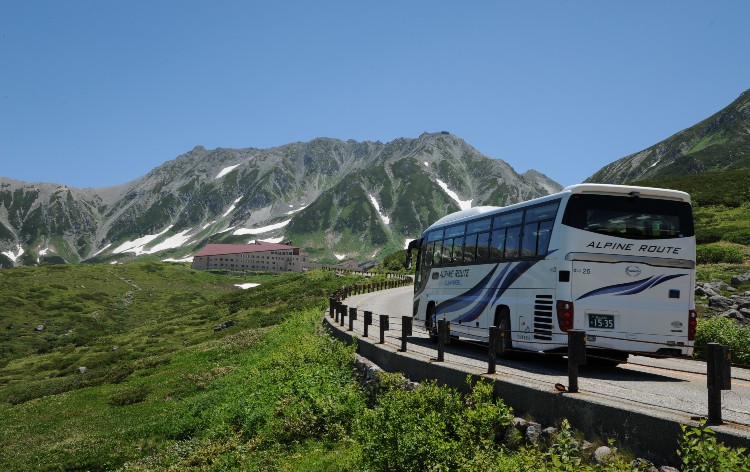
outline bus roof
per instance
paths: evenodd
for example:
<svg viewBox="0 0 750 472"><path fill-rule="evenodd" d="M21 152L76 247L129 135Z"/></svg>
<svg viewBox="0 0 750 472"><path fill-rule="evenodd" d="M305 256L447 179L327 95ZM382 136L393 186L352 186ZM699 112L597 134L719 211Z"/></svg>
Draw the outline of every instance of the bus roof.
<svg viewBox="0 0 750 472"><path fill-rule="evenodd" d="M647 187L607 184L582 183L566 187L561 192L510 205L506 207L488 206L474 207L449 214L437 220L424 231L426 232L433 228L447 225L487 213L505 209L511 209L537 203L541 203L545 200L558 198L566 194L589 194L635 196L680 201L691 203L690 194L677 190Z"/></svg>
<svg viewBox="0 0 750 472"><path fill-rule="evenodd" d="M632 196L636 194L640 196L663 199L666 199L691 203L690 197L688 193L676 190L659 188L621 185L603 184L584 183L568 186L560 193L583 194L624 195Z"/></svg>

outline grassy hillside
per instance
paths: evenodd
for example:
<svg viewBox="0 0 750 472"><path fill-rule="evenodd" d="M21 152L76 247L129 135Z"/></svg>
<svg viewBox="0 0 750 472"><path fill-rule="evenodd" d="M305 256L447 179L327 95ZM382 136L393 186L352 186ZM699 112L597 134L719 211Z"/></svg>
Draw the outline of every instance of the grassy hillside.
<svg viewBox="0 0 750 472"><path fill-rule="evenodd" d="M86 265L31 267L1 271L4 321L11 348L4 351L0 373L0 470L385 470L419 470L431 463L438 470L452 470L460 466L468 470L604 470L576 446L582 442L563 420L558 435L535 446L524 446L518 433L506 433L511 411L493 395L490 384L479 384L467 398L452 390L427 383L420 390L402 389L403 381L386 375L377 398L367 397L353 370L353 350L321 333L319 321L328 293L358 279L316 271L306 274L259 274L242 277L218 273L196 272L181 264L134 263L126 266ZM685 449L686 456L723 464L750 466L742 457L709 441ZM606 470L632 471L631 458L617 453L606 465ZM234 288L237 282L255 282L261 285L245 291ZM236 324L218 332L212 327L231 319ZM34 330L40 319L46 323L44 331ZM10 298L32 301L20 306Z"/></svg>
<svg viewBox="0 0 750 472"><path fill-rule="evenodd" d="M705 244L719 241L728 233L750 230L750 170L738 170L734 171L701 173L697 175L685 175L653 180L635 182L632 184L675 189L689 192L693 201L696 234L699 244Z"/></svg>
<svg viewBox="0 0 750 472"><path fill-rule="evenodd" d="M194 271L180 264L137 263L123 266L81 265L18 268L0 271L3 331L0 379L0 463L2 470L110 469L147 456L163 464L205 460L203 447L218 447L216 437L222 437L221 445L239 436L245 438L285 431L290 441L312 435L309 428L328 428L328 423L339 423L349 393L356 402L361 398L348 366L350 359L341 346L330 344L317 336L315 327L326 295L346 282L330 273L236 276ZM309 396L326 398L312 413L325 419L318 424L294 409L300 406L282 399L304 394L306 387L316 391ZM242 281L262 284L243 292L233 285ZM213 327L228 319L236 325L215 333ZM346 430L346 425L329 432L332 437ZM43 331L34 330L39 323L45 326ZM335 392L317 390L335 387Z"/></svg>

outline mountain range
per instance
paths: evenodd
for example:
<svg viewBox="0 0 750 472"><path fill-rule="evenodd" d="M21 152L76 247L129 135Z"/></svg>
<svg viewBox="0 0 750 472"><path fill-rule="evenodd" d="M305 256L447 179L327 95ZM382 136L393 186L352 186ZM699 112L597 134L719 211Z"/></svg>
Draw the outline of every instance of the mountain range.
<svg viewBox="0 0 750 472"><path fill-rule="evenodd" d="M257 239L275 242L287 241L308 253L313 261L332 262L344 259L373 260L395 251L440 217L459 209L483 205L503 206L560 191L562 186L535 170L519 174L504 161L483 155L459 137L444 131L383 143L323 138L266 149L205 149L201 145L135 180L115 187L79 189L60 184L22 182L0 177L0 267L19 265L89 261L115 263L138 257L159 260L187 260L206 243L246 243ZM750 169L750 89L721 111L649 148L613 162L591 176L587 181L617 184L700 173Z"/></svg>
<svg viewBox="0 0 750 472"><path fill-rule="evenodd" d="M446 132L423 134L415 139L400 138L387 143L346 141L324 138L267 149L205 149L201 145L131 182L113 187L79 189L60 184L28 183L0 177L0 266L89 261L114 262L140 257L186 261L206 243L243 243L258 239L277 242L286 241L303 248L314 260L329 262L348 258L363 260L377 259L404 246L405 241L418 236L425 227L446 214L473 205L506 205L559 191L561 186L535 170L518 175L506 162L484 156L461 139Z"/></svg>

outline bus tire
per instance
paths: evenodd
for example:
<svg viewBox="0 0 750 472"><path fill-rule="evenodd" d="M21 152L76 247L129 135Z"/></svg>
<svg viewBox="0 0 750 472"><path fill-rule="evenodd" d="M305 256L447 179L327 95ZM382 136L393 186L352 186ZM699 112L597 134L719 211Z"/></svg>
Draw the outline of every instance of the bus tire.
<svg viewBox="0 0 750 472"><path fill-rule="evenodd" d="M498 356L502 358L509 359L513 357L513 346L511 334L510 312L507 307L499 307L497 313L496 312L495 326L505 331L502 338L499 342L497 353Z"/></svg>

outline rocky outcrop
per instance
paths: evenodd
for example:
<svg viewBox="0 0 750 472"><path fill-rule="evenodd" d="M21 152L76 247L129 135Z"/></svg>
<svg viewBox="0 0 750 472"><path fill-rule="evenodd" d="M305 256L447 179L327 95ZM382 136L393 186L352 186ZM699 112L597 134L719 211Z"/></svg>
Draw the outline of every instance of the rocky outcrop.
<svg viewBox="0 0 750 472"><path fill-rule="evenodd" d="M750 272L743 275L732 277L730 285L722 281L714 282L697 282L695 291L696 297L700 297L706 300L709 312L706 315L724 317L733 319L744 325L750 325L750 291L745 291L740 294L735 286L745 283L750 282ZM729 295L724 295L721 293L728 293Z"/></svg>

